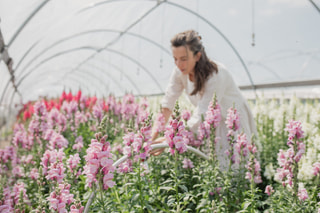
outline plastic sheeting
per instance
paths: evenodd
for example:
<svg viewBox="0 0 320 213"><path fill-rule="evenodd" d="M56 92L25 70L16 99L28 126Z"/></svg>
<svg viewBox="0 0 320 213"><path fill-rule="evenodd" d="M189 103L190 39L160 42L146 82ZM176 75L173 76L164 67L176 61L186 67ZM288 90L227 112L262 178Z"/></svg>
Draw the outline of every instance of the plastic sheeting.
<svg viewBox="0 0 320 213"><path fill-rule="evenodd" d="M160 94L164 92L171 72L174 66L170 48L170 38L177 33L189 29L196 29L200 34L209 57L225 64L233 74L238 86L245 86L265 83L320 79L320 26L320 13L314 5L320 5L320 1L282 0L268 0L264 1L246 0L242 1L194 0L174 1L130 0L0 0L0 26L8 51L14 62L13 67L17 92L13 88L10 75L2 60L0 68L0 94L2 108L36 99L40 96L57 97L63 90L76 92L79 88L88 95L106 96L111 93L117 96L130 92L136 95L149 95Z"/></svg>

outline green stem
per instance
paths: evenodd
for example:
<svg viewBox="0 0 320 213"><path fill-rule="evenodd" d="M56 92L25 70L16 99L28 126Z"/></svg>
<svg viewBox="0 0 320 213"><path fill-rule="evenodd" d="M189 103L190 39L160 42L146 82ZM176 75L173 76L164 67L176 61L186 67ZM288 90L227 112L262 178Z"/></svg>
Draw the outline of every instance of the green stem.
<svg viewBox="0 0 320 213"><path fill-rule="evenodd" d="M178 156L177 151L176 149L174 157L175 159L175 174L174 176L175 184L176 198L177 212L180 212L179 196L178 187L179 183L178 182Z"/></svg>
<svg viewBox="0 0 320 213"><path fill-rule="evenodd" d="M141 212L143 212L144 206L143 192L141 182L141 167L139 163L138 172L138 184L140 195L139 194L140 200Z"/></svg>

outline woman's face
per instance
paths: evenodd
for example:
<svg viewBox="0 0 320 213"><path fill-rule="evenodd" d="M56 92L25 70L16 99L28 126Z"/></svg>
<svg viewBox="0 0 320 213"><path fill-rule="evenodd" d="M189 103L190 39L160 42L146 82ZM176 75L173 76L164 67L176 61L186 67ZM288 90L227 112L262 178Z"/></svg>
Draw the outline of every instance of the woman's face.
<svg viewBox="0 0 320 213"><path fill-rule="evenodd" d="M180 46L178 47L172 47L172 51L174 59L176 65L183 74L186 75L194 74L194 69L196 64L198 60L198 56L199 54L194 55L192 51L188 48L184 46Z"/></svg>

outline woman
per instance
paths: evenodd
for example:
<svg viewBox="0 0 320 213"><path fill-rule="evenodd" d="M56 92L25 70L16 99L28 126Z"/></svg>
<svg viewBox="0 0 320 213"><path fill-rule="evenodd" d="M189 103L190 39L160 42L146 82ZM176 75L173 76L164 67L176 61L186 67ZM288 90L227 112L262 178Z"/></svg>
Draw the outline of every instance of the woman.
<svg viewBox="0 0 320 213"><path fill-rule="evenodd" d="M201 37L193 30L189 30L178 34L173 37L171 41L172 51L176 66L172 74L164 97L161 103L162 108L162 112L167 122L172 112L176 101L182 93L184 89L191 103L196 107L193 115L188 122L188 126L192 131L196 133L201 121L201 115L205 115L209 104L215 94L220 105L222 118L219 126L216 131L216 135L221 138L217 145L217 152L220 163L224 164L226 155L224 154L228 147L227 135L228 131L225 124L225 120L227 115L227 110L234 105L239 113L241 129L246 135L249 140L252 134L256 134L256 128L254 119L247 103L228 70L221 64L212 61L207 56L201 41ZM157 143L164 141L164 137L156 139L157 135L155 132L152 139ZM151 153L155 155L159 154L164 150L155 150Z"/></svg>

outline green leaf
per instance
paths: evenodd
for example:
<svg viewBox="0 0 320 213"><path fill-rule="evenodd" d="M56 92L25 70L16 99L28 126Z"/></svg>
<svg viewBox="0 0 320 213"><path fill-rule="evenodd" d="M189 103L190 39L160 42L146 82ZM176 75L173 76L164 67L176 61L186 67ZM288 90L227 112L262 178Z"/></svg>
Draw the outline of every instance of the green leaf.
<svg viewBox="0 0 320 213"><path fill-rule="evenodd" d="M169 179L167 180L160 184L162 185L173 182L173 180L171 179Z"/></svg>
<svg viewBox="0 0 320 213"><path fill-rule="evenodd" d="M179 185L179 189L180 187L184 192L188 192L188 188L184 185Z"/></svg>
<svg viewBox="0 0 320 213"><path fill-rule="evenodd" d="M133 201L137 201L140 195L140 193L135 194L133 195L131 200Z"/></svg>
<svg viewBox="0 0 320 213"><path fill-rule="evenodd" d="M159 190L163 190L161 189L169 191L172 190L174 191L175 189L171 187L159 187Z"/></svg>

